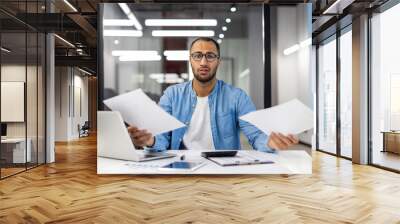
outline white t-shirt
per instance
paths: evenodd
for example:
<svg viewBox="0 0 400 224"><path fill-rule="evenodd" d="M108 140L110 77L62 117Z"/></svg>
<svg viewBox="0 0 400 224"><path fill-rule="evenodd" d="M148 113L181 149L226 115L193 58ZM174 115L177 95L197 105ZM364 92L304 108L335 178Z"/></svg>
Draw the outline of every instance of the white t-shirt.
<svg viewBox="0 0 400 224"><path fill-rule="evenodd" d="M206 97L197 97L197 103L190 122L188 129L183 138L183 142L187 149L191 149L206 150L215 149L212 136L210 118L210 111L208 101L208 96Z"/></svg>

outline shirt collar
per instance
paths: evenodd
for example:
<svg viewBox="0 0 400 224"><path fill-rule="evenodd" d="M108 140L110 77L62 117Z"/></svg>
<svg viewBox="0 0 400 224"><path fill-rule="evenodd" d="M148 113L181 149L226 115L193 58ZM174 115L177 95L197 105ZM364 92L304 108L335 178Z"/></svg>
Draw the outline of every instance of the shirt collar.
<svg viewBox="0 0 400 224"><path fill-rule="evenodd" d="M213 89L209 95L208 96L209 100L210 98L212 99L217 92L217 90L220 84L220 79L219 81L217 78L216 83ZM197 98L196 92L194 91L193 86L193 80L189 82L190 84L190 93L192 98Z"/></svg>

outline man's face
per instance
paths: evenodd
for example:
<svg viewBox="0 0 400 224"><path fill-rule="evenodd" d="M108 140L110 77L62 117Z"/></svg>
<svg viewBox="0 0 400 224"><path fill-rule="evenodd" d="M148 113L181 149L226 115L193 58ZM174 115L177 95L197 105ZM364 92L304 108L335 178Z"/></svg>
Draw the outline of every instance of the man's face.
<svg viewBox="0 0 400 224"><path fill-rule="evenodd" d="M201 82L205 83L211 81L215 77L216 73L218 67L220 62L218 52L216 47L214 43L210 41L203 41L201 40L194 43L191 49L190 54L191 55L190 60L191 65L192 69L195 79ZM207 61L207 56L203 56L200 60L196 60L191 56L194 54L200 55L198 54L200 53L204 55L209 55ZM214 60L210 59L212 55L218 56Z"/></svg>

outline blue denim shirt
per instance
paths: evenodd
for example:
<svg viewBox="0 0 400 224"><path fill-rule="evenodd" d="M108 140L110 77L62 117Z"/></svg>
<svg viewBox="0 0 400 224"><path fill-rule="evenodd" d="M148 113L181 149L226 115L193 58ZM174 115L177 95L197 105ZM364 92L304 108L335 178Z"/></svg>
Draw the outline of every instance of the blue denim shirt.
<svg viewBox="0 0 400 224"><path fill-rule="evenodd" d="M239 117L248 113L256 110L255 106L248 95L242 90L232 86L218 79L216 84L208 98L210 113L211 131L215 149L218 150L237 150L241 148L239 135L241 129L252 146L256 150L267 152L274 152L274 150L267 147L268 136L249 123L239 119ZM172 131L155 136L155 143L151 150L162 151L169 149L180 149L183 137L186 132L196 105L197 100L197 96L192 87L192 81L187 82L168 87L160 99L159 104L163 109L186 125L186 126Z"/></svg>

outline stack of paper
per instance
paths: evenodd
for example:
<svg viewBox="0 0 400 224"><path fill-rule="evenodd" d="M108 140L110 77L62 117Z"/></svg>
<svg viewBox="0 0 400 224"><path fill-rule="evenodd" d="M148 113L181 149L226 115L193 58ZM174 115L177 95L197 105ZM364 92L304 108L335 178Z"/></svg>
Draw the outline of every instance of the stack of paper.
<svg viewBox="0 0 400 224"><path fill-rule="evenodd" d="M141 89L137 89L128 93L122 94L118 96L105 100L104 99L104 104L112 110L115 111L119 111L122 117L129 125L138 127L140 129L145 129L153 135L156 135L186 126L184 124L166 112L147 96Z"/></svg>
<svg viewBox="0 0 400 224"><path fill-rule="evenodd" d="M302 132L313 128L313 111L308 107L296 99L295 99L288 102L269 108L252 112L242 116L239 118L252 124L258 128L265 133L269 134L272 132L279 132L283 134L298 134Z"/></svg>
<svg viewBox="0 0 400 224"><path fill-rule="evenodd" d="M222 166L228 166L243 165L260 164L264 164L275 163L268 158L256 157L244 151L246 150L242 150L238 152L236 156L230 157L210 157L206 158Z"/></svg>

